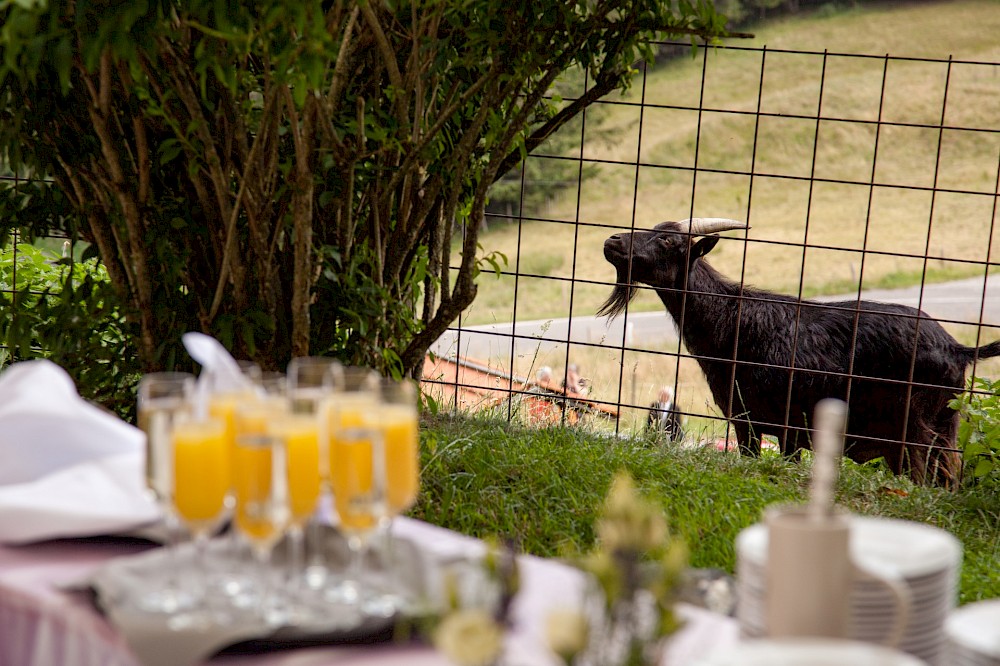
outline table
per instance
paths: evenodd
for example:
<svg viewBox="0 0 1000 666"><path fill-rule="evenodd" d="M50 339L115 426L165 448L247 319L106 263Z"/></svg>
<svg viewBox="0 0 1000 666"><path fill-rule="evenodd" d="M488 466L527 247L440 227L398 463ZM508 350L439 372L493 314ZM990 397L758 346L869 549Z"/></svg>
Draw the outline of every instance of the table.
<svg viewBox="0 0 1000 666"><path fill-rule="evenodd" d="M111 558L143 552L151 547L148 543L132 540L94 538L45 542L23 546L0 546L0 666L141 666L129 646L83 594L63 591L60 587L78 581ZM580 593L582 580L580 572L555 560L520 555L521 590L512 609L516 627L508 634L505 654L510 664L517 666L552 666L557 663L544 646L544 619L550 610L573 603ZM430 646L415 642L402 645L384 644L369 646L327 646L274 651L255 655L220 655L206 662L212 666L447 666L451 663ZM681 603L677 610L687 624L672 640L666 656L670 666L689 664L714 649L732 644L739 638L736 620ZM443 557L482 552L483 542L426 523L402 518L395 527L400 537L411 539Z"/></svg>

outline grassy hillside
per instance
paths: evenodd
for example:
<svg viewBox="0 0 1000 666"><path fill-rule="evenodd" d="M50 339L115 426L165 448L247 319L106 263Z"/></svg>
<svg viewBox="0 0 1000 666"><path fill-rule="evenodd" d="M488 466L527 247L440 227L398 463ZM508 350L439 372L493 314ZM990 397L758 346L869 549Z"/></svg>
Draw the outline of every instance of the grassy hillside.
<svg viewBox="0 0 1000 666"><path fill-rule="evenodd" d="M756 28L757 38L732 45L819 51L817 55L768 53L761 84L761 52L719 50L668 62L651 71L644 85L640 75L628 95L608 100L585 129L583 157L618 162L592 165L598 173L527 216L560 221L524 223L519 238L516 225L489 232L482 245L506 253L523 274L608 282L615 277L600 252L610 226L648 227L660 221L698 215L751 219L750 243L722 243L712 258L730 276L739 280L746 248L745 280L761 286L797 293L804 262L803 290L808 294L857 287L863 257L849 249L931 256L930 269L967 274L983 271L960 261L985 261L1000 150L1000 133L984 134L956 129L881 127L874 181L891 187L810 182L808 177L871 183L884 59L828 55L824 74L823 49L831 52L1000 62L1000 12L995 1L925 3L790 19ZM949 75L947 63L891 60L886 71L883 122L939 125L941 121L945 80L949 80L945 126L1000 130L1000 67L953 64ZM557 281L528 280L519 283L518 319L567 316L569 288ZM484 278L468 322L503 320L511 308L512 284ZM864 286L880 284L895 272L919 277L924 260L869 254L864 257ZM575 284L573 309L575 314L591 314L607 294L604 285ZM697 107L703 65L705 70L704 109L698 134L698 112L652 105ZM753 187L748 176L699 171L693 183L696 145L698 170L748 171L755 156ZM821 77L824 81L821 116L846 121L817 121ZM963 193L937 193L931 218L931 191L937 177L937 187ZM756 156L753 149L759 91L762 114L759 121ZM660 305L646 297L636 306L646 310ZM810 248L803 261L802 242L831 249ZM790 242L791 247L767 245L757 241ZM869 194L873 207L865 238ZM580 135L580 123L564 131Z"/></svg>
<svg viewBox="0 0 1000 666"><path fill-rule="evenodd" d="M482 241L485 249L503 251L520 277L480 278L480 294L462 324L592 315L606 297L615 274L602 255L602 241L618 227L648 227L660 221L697 215L748 219L753 226L746 240L734 232L715 249L709 260L730 278L792 294L851 293L859 289L981 275L996 258L990 236L1000 150L1000 67L962 61L1000 62L1000 4L985 0L891 5L790 18L755 27L757 38L659 64L626 95L614 97L564 131L583 137L583 156L594 175L524 215L544 220L491 228ZM642 354L573 349L572 357L594 373L610 400L622 385L626 400L634 380L636 401L645 401L660 377L698 375L697 370L678 368L673 357L644 358ZM521 372L541 363L564 366L564 358L521 358L514 363ZM635 301L633 310L657 310L662 307L653 294L644 292ZM955 334L970 339L972 327L956 327ZM971 132L968 128L990 128L993 133Z"/></svg>

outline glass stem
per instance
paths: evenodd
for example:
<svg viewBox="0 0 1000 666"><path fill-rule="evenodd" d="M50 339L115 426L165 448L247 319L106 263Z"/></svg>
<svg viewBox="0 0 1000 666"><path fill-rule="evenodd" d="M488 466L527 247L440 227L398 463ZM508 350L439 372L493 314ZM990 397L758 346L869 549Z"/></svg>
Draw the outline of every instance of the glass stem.
<svg viewBox="0 0 1000 666"><path fill-rule="evenodd" d="M201 575L202 581L195 580L196 590L191 590L193 593L199 590L203 591L207 589L210 577L209 566L209 559L207 555L209 536L209 529L196 529L194 532L194 549L195 565L198 569Z"/></svg>
<svg viewBox="0 0 1000 666"><path fill-rule="evenodd" d="M323 525L315 518L307 522L305 537L308 541L306 550L308 559L306 566L306 574L309 586L314 589L319 589L325 584L327 577L327 569L324 557L323 536Z"/></svg>
<svg viewBox="0 0 1000 666"><path fill-rule="evenodd" d="M273 593L271 581L270 562L271 548L254 543L253 552L259 575L258 578L259 593L258 608L260 616L264 619L266 623L270 624L270 614L272 603L272 595Z"/></svg>
<svg viewBox="0 0 1000 666"><path fill-rule="evenodd" d="M384 562L385 574L388 590L399 590L398 568L396 561L396 541L393 532L393 516L387 516L383 521L383 544L385 561Z"/></svg>
<svg viewBox="0 0 1000 666"><path fill-rule="evenodd" d="M182 563L180 552L180 522L172 510L168 509L165 514L166 545L168 556L168 572L165 578L164 585L169 595L179 595Z"/></svg>
<svg viewBox="0 0 1000 666"><path fill-rule="evenodd" d="M294 593L301 590L304 573L304 538L305 536L303 524L295 522L288 529L289 547L289 563L290 587Z"/></svg>
<svg viewBox="0 0 1000 666"><path fill-rule="evenodd" d="M346 576L345 585L353 587L353 594L360 599L360 595L362 587L361 581L362 567L362 563L365 547L365 539L361 536L357 534L351 534L348 538L349 556L350 558Z"/></svg>

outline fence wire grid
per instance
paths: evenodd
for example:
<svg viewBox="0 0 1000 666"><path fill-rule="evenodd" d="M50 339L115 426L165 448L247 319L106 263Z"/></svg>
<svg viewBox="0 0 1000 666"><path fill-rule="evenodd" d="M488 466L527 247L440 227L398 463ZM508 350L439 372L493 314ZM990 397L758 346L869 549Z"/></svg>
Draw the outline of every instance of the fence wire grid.
<svg viewBox="0 0 1000 666"><path fill-rule="evenodd" d="M551 387L542 377L551 369L558 390L544 392L558 407L559 419L600 413L605 428L617 434L641 431L661 387L670 387L691 439L730 440L724 411L713 400L694 357L678 338L677 328L651 290L645 287L622 316L612 321L593 316L615 285L615 269L602 257L603 240L614 233L648 229L661 221L700 217L734 218L749 223L749 232L728 232L706 260L730 280L799 298L887 301L909 305L937 320L964 345L979 346L1000 338L1000 287L993 279L1000 159L1000 63L972 61L726 46L698 51L695 64L683 56L638 72L631 92L591 106L565 134L573 134L570 150L529 154L520 170L519 201L488 216L490 240L509 252L509 265L499 278L480 277L480 296L432 351L454 364L424 375L454 407L493 407L509 418L540 416L524 404ZM587 377L585 403L554 399L577 373ZM989 377L1000 365L977 357L969 374ZM538 202L537 190L556 181L568 190ZM934 384L915 382L911 366L906 391ZM792 389L773 399L790 405ZM677 72L700 68L693 78Z"/></svg>
<svg viewBox="0 0 1000 666"><path fill-rule="evenodd" d="M929 314L965 345L978 346L1000 338L1000 284L993 279L1000 162L1000 63L732 46L701 48L693 58L686 43L662 42L660 52L674 54L653 67L640 65L629 93L600 100L559 132L558 137L527 157L506 185L517 194L487 215L483 246L504 251L509 263L497 278L480 275L478 300L433 347L422 381L442 404L464 409L489 408L507 417L547 422L588 421L616 436L643 430L651 405L665 386L672 391L689 440L728 442L733 436L724 413L711 396L696 359L679 339L676 327L651 289L644 287L623 315L613 320L594 316L615 285L615 270L602 256L603 241L611 234L651 228L661 221L720 216L748 222L749 231L725 233L707 260L729 280L800 298L878 300L908 304ZM996 375L1000 362L975 360L969 374ZM16 272L8 288L16 311ZM12 270L17 270L18 248L14 234ZM791 391L773 400L791 404ZM907 390L920 387L910 372Z"/></svg>

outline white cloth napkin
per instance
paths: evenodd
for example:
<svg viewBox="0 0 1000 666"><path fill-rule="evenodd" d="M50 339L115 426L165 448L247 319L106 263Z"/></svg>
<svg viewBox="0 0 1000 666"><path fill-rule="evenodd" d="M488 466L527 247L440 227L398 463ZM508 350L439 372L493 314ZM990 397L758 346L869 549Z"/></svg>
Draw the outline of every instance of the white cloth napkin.
<svg viewBox="0 0 1000 666"><path fill-rule="evenodd" d="M140 430L81 398L66 371L46 359L15 363L0 374L0 543L24 543L51 538L105 534L125 531L158 519L159 511L144 489L145 436Z"/></svg>
<svg viewBox="0 0 1000 666"><path fill-rule="evenodd" d="M253 384L243 372L238 363L224 346L213 337L197 332L189 332L182 335L182 341L186 349L193 359L203 366L202 372L199 378L199 390L208 390L207 381L212 381L211 390L217 392L235 391L252 388Z"/></svg>
<svg viewBox="0 0 1000 666"><path fill-rule="evenodd" d="M252 381L243 371L239 364L224 346L215 338L199 332L189 332L182 335L182 342L191 357L201 365L202 369L195 387L194 408L199 416L204 418L208 413L209 396L214 393L242 392L255 389Z"/></svg>

